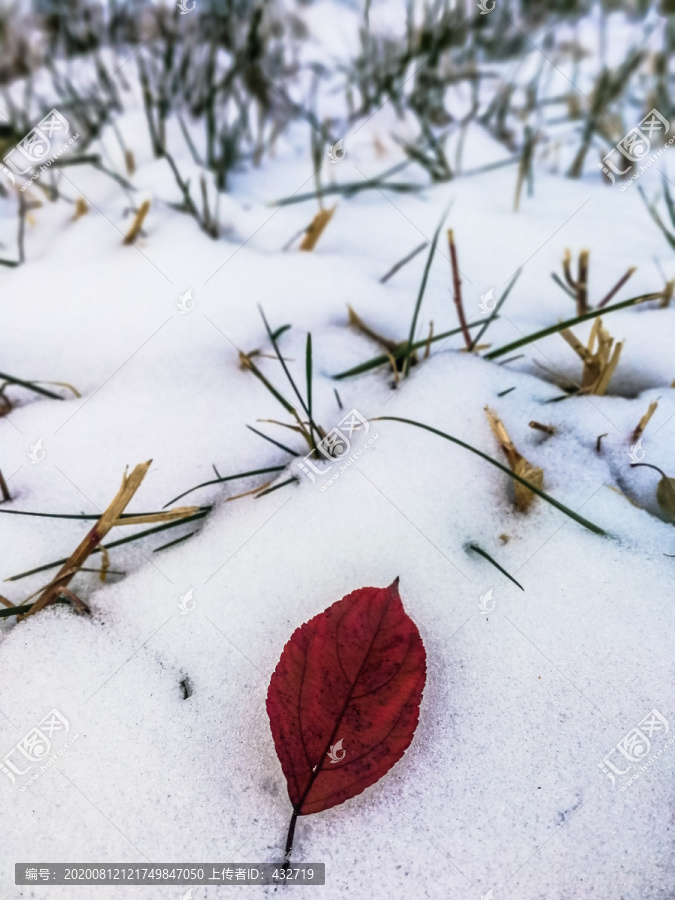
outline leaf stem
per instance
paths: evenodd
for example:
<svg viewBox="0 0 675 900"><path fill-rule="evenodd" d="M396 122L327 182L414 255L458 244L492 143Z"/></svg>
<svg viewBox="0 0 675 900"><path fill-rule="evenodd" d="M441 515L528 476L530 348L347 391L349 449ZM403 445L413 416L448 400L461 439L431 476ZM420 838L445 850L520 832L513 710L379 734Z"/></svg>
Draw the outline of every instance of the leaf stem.
<svg viewBox="0 0 675 900"><path fill-rule="evenodd" d="M292 851L295 831L298 816L298 812L294 809L290 822L287 836L284 857L284 868L287 868L289 864Z"/></svg>
<svg viewBox="0 0 675 900"><path fill-rule="evenodd" d="M664 472L658 467L652 464L644 463L630 463L631 468L638 467L646 467L651 468L655 470L660 474L662 478L667 478Z"/></svg>

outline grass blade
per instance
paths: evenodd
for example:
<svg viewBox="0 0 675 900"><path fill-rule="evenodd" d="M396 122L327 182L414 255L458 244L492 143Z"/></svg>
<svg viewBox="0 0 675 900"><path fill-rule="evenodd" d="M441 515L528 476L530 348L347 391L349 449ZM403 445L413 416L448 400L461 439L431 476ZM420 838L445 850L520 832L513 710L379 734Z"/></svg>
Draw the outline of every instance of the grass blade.
<svg viewBox="0 0 675 900"><path fill-rule="evenodd" d="M300 454L275 439L248 425L246 427L254 433L261 437L265 440L269 442L293 456L297 456Z"/></svg>
<svg viewBox="0 0 675 900"><path fill-rule="evenodd" d="M313 371L312 350L312 342L311 333L307 333L306 352L306 382L308 417L311 425L312 421L312 375Z"/></svg>
<svg viewBox="0 0 675 900"><path fill-rule="evenodd" d="M245 366L250 369L253 373L266 387L269 391L286 410L297 419L297 413L294 407L283 396L268 380L252 361L250 357L245 357Z"/></svg>
<svg viewBox="0 0 675 900"><path fill-rule="evenodd" d="M380 278L380 283L384 284L403 267L414 258L426 247L428 242L426 240L418 246L410 253L400 260L391 268L388 271L385 275Z"/></svg>
<svg viewBox="0 0 675 900"><path fill-rule="evenodd" d="M528 488L534 493L550 504L594 533L606 536L606 532L570 509L531 483L519 476L510 469L484 453L459 439L432 427L415 421L403 418L390 416L378 416L371 421L395 421L414 426L428 431L454 443L482 458Z"/></svg>
<svg viewBox="0 0 675 900"><path fill-rule="evenodd" d="M154 549L152 553L155 553L168 548L176 545L183 542L193 536L197 532L193 531L187 534L160 546Z"/></svg>
<svg viewBox="0 0 675 900"><path fill-rule="evenodd" d="M306 403L294 381L279 348L275 337L267 321L262 307L258 307L260 312L269 338L272 344L278 359L281 364L285 374L304 411L308 418L310 429L314 429L318 435L319 431L312 419L310 411ZM297 414L293 413L297 419Z"/></svg>
<svg viewBox="0 0 675 900"><path fill-rule="evenodd" d="M167 522L157 526L127 537L101 545L104 549L109 550L127 543L132 542L153 534L169 529L203 518L208 514L208 510L180 519ZM69 558L64 558L5 579L7 582L15 581L50 569L65 564ZM97 547L92 550L92 555L101 552L101 547Z"/></svg>
<svg viewBox="0 0 675 900"><path fill-rule="evenodd" d="M8 383L17 385L52 399L63 400L63 397L46 389L40 387L34 383L19 379L5 373L0 372L0 378Z"/></svg>
<svg viewBox="0 0 675 900"><path fill-rule="evenodd" d="M601 309L596 309L579 316L560 322L529 335L523 337L509 344L492 351L484 355L484 359L494 359L542 338L574 326L580 323L615 311L661 297L661 292L641 295Z"/></svg>
<svg viewBox="0 0 675 900"><path fill-rule="evenodd" d="M356 366L350 369L332 376L333 379L338 380L357 375L391 362L391 358L398 359L408 351L408 346L405 344L398 349L392 351L391 355L380 355ZM429 344L449 338L462 332L460 327L455 329L425 338L413 343L411 350L413 351L420 348L425 347ZM475 328L485 324L481 320L468 325L469 329Z"/></svg>
<svg viewBox="0 0 675 900"><path fill-rule="evenodd" d="M0 619L8 617L22 614L28 612L31 608L33 604L28 604L26 605L13 607L4 609L0 609Z"/></svg>
<svg viewBox="0 0 675 900"><path fill-rule="evenodd" d="M410 165L410 160L405 160L371 179L364 179L359 182L355 182L339 185L332 185L324 186L321 193L323 197L330 194L342 194L348 197L367 189L385 187L390 190L401 192L420 190L425 186L417 184L385 183L385 179L389 178ZM318 198L319 194L314 191L303 194L297 194L271 202L268 206L283 206Z"/></svg>
<svg viewBox="0 0 675 900"><path fill-rule="evenodd" d="M413 351L413 344L417 321L422 301L425 291L429 273L441 230L449 212L452 204L450 204L445 210L437 227L432 240L414 310L408 340L407 347L405 351L405 360L403 374L405 377L409 372L411 355Z"/></svg>
<svg viewBox="0 0 675 900"><path fill-rule="evenodd" d="M214 484L225 482L251 476L273 472L281 471L287 467L283 466L275 466L251 471L230 476L220 477L200 484L184 492L171 500L163 507L164 509L183 497L200 488Z"/></svg>
<svg viewBox="0 0 675 900"><path fill-rule="evenodd" d="M482 336L486 332L490 325L498 315L500 310L507 298L512 288L522 272L522 267L514 275L508 284L504 292L495 306L490 315L477 335L472 341L469 347L469 352L473 351L474 347L478 345Z"/></svg>
<svg viewBox="0 0 675 900"><path fill-rule="evenodd" d="M268 488L255 495L255 499L258 499L279 489L291 483L299 481L294 475L292 477L278 484Z"/></svg>
<svg viewBox="0 0 675 900"><path fill-rule="evenodd" d="M474 543L469 543L469 548L486 559L496 568L524 592L524 589L520 583L512 576L489 554L478 545Z"/></svg>
<svg viewBox="0 0 675 900"><path fill-rule="evenodd" d="M38 517L78 520L98 520L101 514L67 514L45 513L29 511L0 509L0 514L20 515ZM117 520L121 520L140 517L147 517L159 515L156 511L146 513L124 513L119 516ZM199 511L210 511L211 507L200 507Z"/></svg>

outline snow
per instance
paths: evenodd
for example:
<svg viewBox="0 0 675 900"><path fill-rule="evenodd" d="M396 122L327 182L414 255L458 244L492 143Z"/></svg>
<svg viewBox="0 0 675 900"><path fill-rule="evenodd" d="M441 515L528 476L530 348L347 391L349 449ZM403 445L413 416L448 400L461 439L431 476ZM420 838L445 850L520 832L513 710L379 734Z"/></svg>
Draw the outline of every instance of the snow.
<svg viewBox="0 0 675 900"><path fill-rule="evenodd" d="M595 304L632 264L639 268L615 300L662 288L654 257L675 278L673 256L634 188L623 193L601 184L597 170L574 182L537 165L534 194L512 212L516 168L504 168L403 195L370 190L339 204L314 253L280 249L317 211L313 202L273 207L272 200L313 189L306 125L298 122L258 169L237 173L220 206L226 236L213 242L189 219L166 206L179 198L168 165L152 159L137 96L120 123L138 164L135 201L153 198L138 246L123 246L129 200L111 179L81 166L65 170L65 194L86 197L91 211L76 222L65 202L34 210L24 266L3 271L2 369L19 377L70 383L83 395L57 402L10 387L17 408L0 420L1 467L14 499L0 509L99 514L112 499L126 466L154 459L130 511L158 510L180 492L217 476L286 464L285 472L206 487L178 502L214 506L206 519L111 551L111 567L127 576L81 573L71 585L93 610L90 618L59 605L19 623L0 624L0 759L54 707L66 717L76 741L24 792L0 773L1 896L71 900L71 887L13 887L14 862L280 861L291 810L264 709L267 686L284 644L298 625L357 587L400 581L401 597L425 641L429 670L416 737L402 761L376 785L340 807L299 820L293 860L327 863L322 898L438 897L549 900L601 897L660 900L675 896L672 811L675 751L667 752L629 789L614 788L598 764L653 709L675 724L672 595L673 530L656 505L657 472L630 468L631 433L653 399L659 406L644 434L645 461L675 475L675 399L672 345L675 311L651 304L606 315L604 325L625 346L608 395L548 402L562 393L537 363L577 380L582 364L558 334L523 348L524 358L502 365L462 353L461 334L441 344L394 392L386 368L343 382L330 377L379 353L377 345L347 326L347 303L387 338L405 340L427 253L420 254L383 286L378 280L394 263L432 235L449 200L468 318L480 319L479 296L494 287L496 298L519 267L523 273L484 340L494 349L574 314L574 303L552 281L565 249L590 248L590 298ZM240 367L238 352L271 351L258 310L261 304L272 328L292 323L279 342L299 385L304 386L305 334L313 333L315 419L330 430L347 412L414 419L457 437L504 463L483 411L487 404L500 415L519 451L543 470L545 491L609 533L599 537L538 498L527 514L515 512L511 480L478 456L425 431L391 421L370 421L371 446L325 490L304 477L295 460L246 429L247 423L300 450L294 432L255 420L288 418L257 378ZM89 527L83 521L0 515L1 578L70 555ZM346 144L345 160L323 171L342 183L379 173L402 158L388 136L398 123L386 106ZM456 327L447 246L440 240L417 327L419 336ZM346 10L324 2L306 10L310 30L343 21L332 48L337 56L354 45ZM464 147L466 170L503 156L503 150L472 124ZM2 594L17 605L46 583L53 570L3 584ZM129 887L77 887L78 898L129 898ZM230 497L293 474L299 481L263 497ZM288 398L291 391L276 360L253 359ZM473 551L477 543L522 584L523 591ZM13 247L14 211L4 202L1 237ZM138 888L150 900L183 894L178 886ZM175 154L183 173L198 178L187 150ZM176 303L192 287L196 307L183 315ZM158 553L153 549L196 528L193 538ZM212 886L193 888L194 900L222 895ZM555 426L553 437L527 427L531 419ZM483 615L477 603L491 589L495 608ZM102 141L119 167L119 150L107 131ZM183 614L178 602L191 589L196 608ZM37 464L27 454L39 438L46 454ZM660 186L652 171L643 180L649 194ZM376 135L389 151L380 159L372 143ZM112 540L135 532L129 526L113 530ZM188 677L192 693L184 700L180 683ZM592 322L573 329L584 341Z"/></svg>

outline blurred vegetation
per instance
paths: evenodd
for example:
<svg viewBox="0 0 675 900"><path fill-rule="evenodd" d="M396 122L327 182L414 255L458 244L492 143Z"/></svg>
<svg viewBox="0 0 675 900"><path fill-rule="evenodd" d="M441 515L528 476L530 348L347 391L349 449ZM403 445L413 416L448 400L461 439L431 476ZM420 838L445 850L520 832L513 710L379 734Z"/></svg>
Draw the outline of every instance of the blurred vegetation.
<svg viewBox="0 0 675 900"><path fill-rule="evenodd" d="M304 119L311 125L311 159L319 162L328 146L389 102L415 136L396 139L410 162L422 168L431 182L447 181L461 173L464 136L468 125L475 121L505 147L519 167L516 207L524 184L532 191L534 155L554 160L561 146L569 149L565 173L576 178L610 151L613 145L655 105L666 118L675 118L672 63L675 40L675 0L603 0L599 5L589 0L483 0L484 12L475 0L407 0L404 27L374 27L370 0L364 0L358 48L352 60L302 63L301 45L308 35L301 13L313 0L281 5L272 0L181 0L190 12L144 0L33 0L32 6L0 10L0 85L9 115L0 142L26 133L53 103L76 122L83 138L78 148L82 154L124 107L124 93L137 73L154 155L169 161L184 198L183 208L198 219L207 232L217 232L207 213L199 214L187 181L180 175L167 142L167 120L177 119L195 163L210 173L217 191L226 191L230 174L239 166L258 164L291 122ZM605 30L612 11L629 16L634 39L617 67L606 63ZM591 54L580 37L579 22L591 14L599 24L600 48ZM48 102L32 83L45 70L51 74L54 95ZM327 95L343 97L343 116L322 113L322 100ZM559 93L551 93L550 81L562 68L572 73ZM6 87L19 78L26 84L22 103ZM537 66L524 78L525 61L534 58ZM197 123L207 142L191 140Z"/></svg>

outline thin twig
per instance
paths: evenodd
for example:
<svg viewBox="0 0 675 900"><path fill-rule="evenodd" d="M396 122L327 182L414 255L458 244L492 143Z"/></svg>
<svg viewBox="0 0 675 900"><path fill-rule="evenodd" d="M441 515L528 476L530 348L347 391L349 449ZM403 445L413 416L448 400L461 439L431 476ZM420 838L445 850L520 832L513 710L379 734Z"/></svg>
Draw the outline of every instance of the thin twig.
<svg viewBox="0 0 675 900"><path fill-rule="evenodd" d="M451 261L453 281L453 297L466 347L469 351L472 346L471 337L468 330L462 302L461 283L453 230L449 229L447 233Z"/></svg>
<svg viewBox="0 0 675 900"><path fill-rule="evenodd" d="M630 267L624 275L619 280L616 284L598 304L596 308L603 308L625 284L636 270L636 267Z"/></svg>

